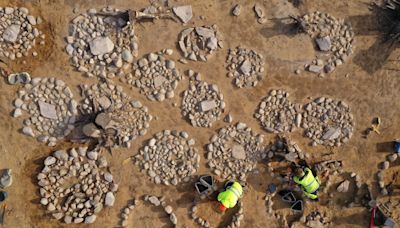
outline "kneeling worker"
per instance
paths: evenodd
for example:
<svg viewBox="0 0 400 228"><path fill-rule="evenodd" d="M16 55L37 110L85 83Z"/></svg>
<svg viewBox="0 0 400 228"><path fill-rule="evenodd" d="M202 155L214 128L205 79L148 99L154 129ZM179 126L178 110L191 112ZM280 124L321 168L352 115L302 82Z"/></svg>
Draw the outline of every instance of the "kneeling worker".
<svg viewBox="0 0 400 228"><path fill-rule="evenodd" d="M226 209L235 207L239 199L242 197L243 193L243 189L240 183L236 181L230 181L225 184L225 191L219 193L217 200L220 202L219 207L220 212L225 212Z"/></svg>
<svg viewBox="0 0 400 228"><path fill-rule="evenodd" d="M320 181L318 177L314 177L314 176L310 168L305 167L304 169L302 168L297 168L295 172L295 177L293 178L294 182L300 185L303 192L306 196L313 200L317 200L318 196L317 195L318 190L320 186Z"/></svg>

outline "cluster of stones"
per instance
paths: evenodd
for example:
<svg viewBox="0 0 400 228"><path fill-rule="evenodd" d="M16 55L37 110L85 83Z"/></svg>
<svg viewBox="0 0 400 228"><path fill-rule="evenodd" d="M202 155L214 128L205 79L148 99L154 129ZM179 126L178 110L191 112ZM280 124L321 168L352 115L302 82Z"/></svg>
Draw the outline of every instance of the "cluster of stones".
<svg viewBox="0 0 400 228"><path fill-rule="evenodd" d="M227 63L228 77L234 78L234 83L238 88L256 86L258 82L263 78L262 73L265 71L264 66L263 55L259 54L252 50L245 49L245 48L238 47L235 49L229 49L227 58L226 63Z"/></svg>
<svg viewBox="0 0 400 228"><path fill-rule="evenodd" d="M102 78L112 78L121 73L125 69L131 67L134 59L138 54L138 45L133 23L128 22L116 16L120 10L109 7L105 7L99 12L95 9L89 9L87 12L77 16L70 22L69 29L69 33L66 39L66 51L70 57L71 63L80 72L84 73L89 77L96 76Z"/></svg>
<svg viewBox="0 0 400 228"><path fill-rule="evenodd" d="M310 215L304 216L302 216L300 220L308 227L316 227L314 228L321 227L328 227L332 226L332 222L329 222L327 217L322 215L319 211L314 211L309 214Z"/></svg>
<svg viewBox="0 0 400 228"><path fill-rule="evenodd" d="M148 99L154 101L162 101L168 98L173 98L175 94L174 91L177 87L179 81L183 79L183 77L176 68L174 60L167 60L163 55L171 55L173 51L171 49L167 49L162 52L155 53L151 53L144 57L138 60L134 65L134 69L133 73L126 74L126 79L127 83L140 89L141 93L147 96Z"/></svg>
<svg viewBox="0 0 400 228"><path fill-rule="evenodd" d="M200 157L197 152L197 149L193 147L195 143L195 139L189 139L188 133L183 131L181 132L174 130L165 130L158 133L146 143L148 144L140 149L139 153L135 157L135 162L142 170L142 172L146 172L155 184L176 185L182 181L186 182L190 180L190 176L197 172L200 164Z"/></svg>
<svg viewBox="0 0 400 228"><path fill-rule="evenodd" d="M388 191L384 182L384 171L390 168L390 164L394 162L398 159L398 154L394 153L395 154L388 155L386 160L380 164L380 169L377 174L377 177L380 190L381 194L385 196L388 195Z"/></svg>
<svg viewBox="0 0 400 228"><path fill-rule="evenodd" d="M154 206L158 207L161 206L165 212L165 213L169 215L170 222L176 227L176 226L178 222L177 217L173 211L173 208L165 202L165 198L164 197L160 197L149 195L147 195L143 197L143 202L148 202ZM120 223L121 227L126 227L128 226L128 222L129 216L132 210L136 207L140 205L141 205L140 200L136 199L135 199L125 207L122 211L121 217L121 221Z"/></svg>
<svg viewBox="0 0 400 228"><path fill-rule="evenodd" d="M327 174L336 176L342 173L343 173L343 165L342 161L336 160L329 160L325 161L319 162L315 164L314 163L314 167L317 172L317 173L321 173L326 172Z"/></svg>
<svg viewBox="0 0 400 228"><path fill-rule="evenodd" d="M69 87L61 80L57 80L54 78L35 78L23 86L17 93L18 98L13 101L14 108L13 117L18 117L23 115L23 110L31 116L23 121L24 127L22 128L22 132L27 135L33 137L37 137L37 140L44 143L48 143L49 146L55 146L57 140L61 139L67 135L73 130L77 112L77 102L73 99L73 95Z"/></svg>
<svg viewBox="0 0 400 228"><path fill-rule="evenodd" d="M29 9L22 7L21 8L15 7L6 7L4 8L0 7L0 43L0 57L6 57L11 60L15 60L17 58L21 58L28 55L30 50L33 49L36 43L45 44L45 36L36 26L42 23L41 17L36 17L29 14ZM34 57L38 55L35 51L31 53Z"/></svg>
<svg viewBox="0 0 400 228"><path fill-rule="evenodd" d="M153 117L148 112L148 108L142 105L140 101L130 99L130 97L125 94L121 86L116 86L111 83L99 83L91 86L81 85L82 94L84 98L80 107L82 113L89 115L96 115L94 123L89 123L83 127L83 132L87 137L98 138L108 147L114 147L121 146L130 147L130 141L135 139L139 136L145 135Z"/></svg>
<svg viewBox="0 0 400 228"><path fill-rule="evenodd" d="M113 206L115 199L114 193L118 190L118 185L114 183L112 174L107 171L107 161L102 155L100 158L98 150L88 151L86 147L81 147L76 149L74 148L70 149L69 153L63 150L55 151L52 156L48 156L44 161L44 167L41 172L37 175L41 198L40 203L45 206L55 219L64 221L66 223L92 223L96 220L97 215L103 208L103 206ZM71 180L76 181L71 184Z"/></svg>
<svg viewBox="0 0 400 228"><path fill-rule="evenodd" d="M343 64L353 52L354 33L350 25L345 24L343 20L338 20L332 16L326 13L317 12L309 13L300 18L300 25L305 32L313 39L314 39L320 51L329 53L326 59L320 58L315 59L312 64L308 66L308 70L315 73L319 73L323 71L326 73L332 72L337 67Z"/></svg>
<svg viewBox="0 0 400 228"><path fill-rule="evenodd" d="M305 128L305 135L313 140L313 145L321 144L329 146L339 146L343 143L345 143L351 138L354 127L353 115L351 114L349 106L345 102L331 99L332 98L319 97L312 102L305 105L303 115L302 127Z"/></svg>
<svg viewBox="0 0 400 228"><path fill-rule="evenodd" d="M296 142L292 141L288 137L284 136L278 136L276 140L268 146L265 149L269 160L270 159L277 158L285 160L289 162L295 162L298 160L303 160L307 158L309 158L309 154L305 152L303 152ZM268 167L269 172L273 172L273 168L269 166L269 169Z"/></svg>
<svg viewBox="0 0 400 228"><path fill-rule="evenodd" d="M234 179L245 180L247 173L253 170L256 166L257 161L265 158L266 154L263 145L263 135L254 133L251 128L246 126L246 124L238 122L236 126L232 125L219 129L217 134L213 135L210 140L210 142L207 146L207 152L206 157L208 161L208 166L213 170L214 174L225 179Z"/></svg>
<svg viewBox="0 0 400 228"><path fill-rule="evenodd" d="M189 28L185 29L179 34L178 45L182 53L184 58L194 61L207 61L210 55L212 55L218 48L222 48L222 42L220 39L220 35L217 30L217 26L214 25L211 27L206 26Z"/></svg>
<svg viewBox="0 0 400 228"><path fill-rule="evenodd" d="M183 94L182 105L182 112L183 116L187 117L193 126L198 127L211 127L213 123L218 120L225 107L225 103L223 100L223 94L219 90L217 85L213 84L209 84L205 81L201 81L201 77L200 73L195 73L192 71L190 69L188 73L190 78L189 87Z"/></svg>
<svg viewBox="0 0 400 228"><path fill-rule="evenodd" d="M236 228L240 227L241 221L242 221L244 217L243 207L243 203L244 202L240 201L237 203L237 207L239 207L239 210L233 216L232 214L232 219L229 225L227 225L227 228ZM198 216L197 213L198 209L196 204L194 204L191 209L190 214L192 220L200 226L206 228L210 227L210 223L205 219Z"/></svg>
<svg viewBox="0 0 400 228"><path fill-rule="evenodd" d="M290 93L282 90L271 90L268 96L263 99L260 103L258 108L255 114L255 118L259 120L263 128L267 131L271 133L292 132L296 127L300 127L302 119L302 109L301 105L297 104L292 104L288 98Z"/></svg>

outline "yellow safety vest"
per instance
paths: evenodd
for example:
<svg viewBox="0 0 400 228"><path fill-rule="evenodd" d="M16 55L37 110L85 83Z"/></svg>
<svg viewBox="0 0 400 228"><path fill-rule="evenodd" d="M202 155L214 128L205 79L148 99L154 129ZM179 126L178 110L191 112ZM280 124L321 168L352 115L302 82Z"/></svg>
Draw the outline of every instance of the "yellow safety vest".
<svg viewBox="0 0 400 228"><path fill-rule="evenodd" d="M317 195L313 194L312 193L319 189L320 185L318 177L316 179L309 168L305 168L304 170L305 172L305 176L300 180L301 177L297 177L297 176L294 177L294 181L302 186L302 189L305 195L312 199L316 199L317 197Z"/></svg>
<svg viewBox="0 0 400 228"><path fill-rule="evenodd" d="M237 182L235 182L223 192L219 193L218 197L218 201L222 203L226 208L234 208L237 203L238 199L242 197L243 191L242 186Z"/></svg>

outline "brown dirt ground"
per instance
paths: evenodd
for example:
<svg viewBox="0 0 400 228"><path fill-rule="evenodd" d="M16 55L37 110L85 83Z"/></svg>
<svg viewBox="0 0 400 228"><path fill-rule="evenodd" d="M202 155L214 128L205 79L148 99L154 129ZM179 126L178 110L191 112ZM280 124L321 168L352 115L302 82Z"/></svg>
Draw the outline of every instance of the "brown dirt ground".
<svg viewBox="0 0 400 228"><path fill-rule="evenodd" d="M253 115L259 101L271 88L283 88L289 91L293 101L306 102L312 97L323 95L347 101L351 107L355 118L356 126L352 139L345 145L339 148L311 147L299 130L290 135L306 151L312 154L312 161L318 161L325 152L334 152L332 158L344 160L346 171L359 173L365 181L377 186L374 176L378 169L378 164L391 150L387 143L399 136L400 118L399 114L400 106L398 90L400 79L397 71L400 67L397 61L400 52L380 46L379 38L374 26L374 18L368 10L368 0L337 1L325 0L305 0L305 4L297 9L285 0L234 1L223 0L181 1L169 1L173 6L188 3L193 6L194 16L188 26L217 24L224 37L224 49L219 51L206 63L177 64L182 72L189 68L202 73L205 80L217 84L225 95L227 106L225 113L231 113L235 120L245 122L256 131L263 132ZM176 209L180 227L193 227L197 226L188 218L188 211L195 195L192 187L184 184L174 187L159 186L154 184L131 163L122 162L134 154L151 135L164 129L186 130L195 140L200 153L204 152L203 147L215 130L225 125L221 119L210 129L194 128L182 118L179 108L173 107L172 103L180 103L180 95L161 103L149 101L136 90L120 83L133 98L140 99L159 120L152 121L149 132L132 143L132 148L114 150L112 156L108 154L111 170L120 186L114 207L103 210L95 223L89 227L118 227L120 209L131 199L146 194L165 195L169 203ZM10 211L6 217L5 227L64 227L52 218L39 204L39 195L35 177L44 158L54 150L38 143L33 139L23 136L19 131L22 125L21 119L11 119L12 101L19 86L9 86L5 80L0 80L0 168L13 168L14 184L7 190L10 196L7 202ZM82 11L91 7L99 8L109 4L116 7L138 9L149 4L144 0L129 1L117 0L0 0L1 6L14 5L27 7L36 15L41 14L45 21L41 28L46 34L46 47L39 49L39 58L27 58L25 66L19 62L8 65L14 71L28 71L33 76L45 76L56 77L65 81L78 96L77 85L81 83L96 83L95 79L84 78L68 64L68 57L64 50L64 38L67 33L68 22L75 15L71 12L75 7ZM288 36L286 27L274 25L274 18L281 18L297 12L306 13L317 10L329 13L352 23L356 33L356 48L351 60L331 74L321 78L305 72L298 76L293 71L314 57L315 52L310 39L304 35ZM265 56L266 78L255 88L235 89L227 77L224 65L227 48L242 45L257 51ZM249 176L249 189L244 198L245 217L241 227L283 227L280 223L267 214L264 199L266 187L272 180L263 163L258 166L259 173ZM175 48L177 35L183 27L171 21L162 20L136 25L140 44L140 55L166 48ZM334 199L335 205L323 206L314 203L306 205L306 213L317 207L322 211L326 212L336 227L366 227L369 220L368 210L361 208L344 208L342 201L351 198L350 194ZM135 209L130 219L130 227L169 227L168 220L159 210L148 207ZM199 214L210 219L212 225L225 224L231 217L217 215L212 209L212 203L200 204ZM361 138L362 132L376 115L382 118L381 135L371 134L368 139ZM257 23L252 7L256 1L265 6L269 20L264 26ZM231 7L237 3L243 4L242 14L237 18L230 16ZM178 87L179 94L185 89L188 83L186 78ZM285 206L276 203L274 207L282 213L287 213ZM209 172L202 157L200 174ZM66 148L72 144L64 143L55 148ZM265 132L267 141L272 140L274 136ZM177 50L172 57L177 60L181 57ZM202 21L200 15L206 17Z"/></svg>

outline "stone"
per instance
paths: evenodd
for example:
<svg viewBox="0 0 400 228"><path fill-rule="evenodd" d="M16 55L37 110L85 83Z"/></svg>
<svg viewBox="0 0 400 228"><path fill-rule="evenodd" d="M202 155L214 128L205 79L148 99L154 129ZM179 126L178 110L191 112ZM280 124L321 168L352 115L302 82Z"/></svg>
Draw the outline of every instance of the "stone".
<svg viewBox="0 0 400 228"><path fill-rule="evenodd" d="M87 157L91 160L97 160L98 156L98 153L94 151L91 151L87 153Z"/></svg>
<svg viewBox="0 0 400 228"><path fill-rule="evenodd" d="M158 60L159 56L157 54L153 53L149 53L147 57L148 61L150 62L154 62Z"/></svg>
<svg viewBox="0 0 400 228"><path fill-rule="evenodd" d="M82 129L83 134L89 137L95 138L99 138L101 136L101 132L97 127L95 124L91 123L84 125Z"/></svg>
<svg viewBox="0 0 400 228"><path fill-rule="evenodd" d="M13 181L12 175L11 174L12 170L10 169L4 169L6 170L2 170L0 177L0 188L6 188L10 186L11 186L11 185Z"/></svg>
<svg viewBox="0 0 400 228"><path fill-rule="evenodd" d="M173 213L170 214L170 218L171 224L172 222L175 226L177 223L177 218L175 214Z"/></svg>
<svg viewBox="0 0 400 228"><path fill-rule="evenodd" d="M56 158L52 156L48 156L44 161L44 165L46 166L50 166L56 163L57 159Z"/></svg>
<svg viewBox="0 0 400 228"><path fill-rule="evenodd" d="M97 216L95 215L89 215L91 216L87 216L84 221L84 223L89 224L94 223L94 221L95 221Z"/></svg>
<svg viewBox="0 0 400 228"><path fill-rule="evenodd" d="M308 68L308 71L315 73L320 73L322 71L323 67L323 66L314 65L310 65Z"/></svg>
<svg viewBox="0 0 400 228"><path fill-rule="evenodd" d="M322 137L323 140L334 140L338 138L341 134L341 129L339 128L329 128L324 134Z"/></svg>
<svg viewBox="0 0 400 228"><path fill-rule="evenodd" d="M388 161L384 161L382 164L382 169L385 170L389 168L390 167L390 163Z"/></svg>
<svg viewBox="0 0 400 228"><path fill-rule="evenodd" d="M173 7L173 11L176 16L184 23L185 23L189 22L193 15L192 10L192 9L191 5L187 5L183 6Z"/></svg>
<svg viewBox="0 0 400 228"><path fill-rule="evenodd" d="M133 61L133 56L131 52L129 50L125 49L124 49L121 54L122 58L125 62L132 63Z"/></svg>
<svg viewBox="0 0 400 228"><path fill-rule="evenodd" d="M265 16L264 10L261 5L256 3L254 7L254 10L258 18L264 18Z"/></svg>
<svg viewBox="0 0 400 228"><path fill-rule="evenodd" d="M22 128L22 133L29 136L34 137L35 137L35 135L32 129L32 128L26 126Z"/></svg>
<svg viewBox="0 0 400 228"><path fill-rule="evenodd" d="M58 213L53 213L52 216L57 220L59 220L63 218L64 217L64 213L60 212Z"/></svg>
<svg viewBox="0 0 400 228"><path fill-rule="evenodd" d="M318 46L321 51L330 51L331 47L331 40L329 36L324 36L326 37L318 38L317 37L316 42Z"/></svg>
<svg viewBox="0 0 400 228"><path fill-rule="evenodd" d="M17 109L14 109L13 113L13 117L16 118L22 115L22 110L19 108L15 108Z"/></svg>
<svg viewBox="0 0 400 228"><path fill-rule="evenodd" d="M114 48L114 44L109 37L98 37L89 42L90 48L91 53L94 55L103 55L112 52Z"/></svg>
<svg viewBox="0 0 400 228"><path fill-rule="evenodd" d="M149 197L150 204L151 203L155 206L159 206L161 204L158 198L154 196L153 196Z"/></svg>
<svg viewBox="0 0 400 228"><path fill-rule="evenodd" d="M4 30L2 38L6 41L12 43L16 42L18 38L18 36L20 32L20 25L19 25L14 24L9 26Z"/></svg>
<svg viewBox="0 0 400 228"><path fill-rule="evenodd" d="M241 5L237 4L233 7L232 14L235 16L239 16L241 12Z"/></svg>
<svg viewBox="0 0 400 228"><path fill-rule="evenodd" d="M217 107L217 105L215 101L216 100L207 100L200 102L200 109L202 112L206 112L211 110Z"/></svg>
<svg viewBox="0 0 400 228"><path fill-rule="evenodd" d="M225 116L224 121L228 123L231 123L233 120L233 118L231 114L229 114Z"/></svg>
<svg viewBox="0 0 400 228"><path fill-rule="evenodd" d="M67 161L69 156L68 155L64 150L59 150L53 153L54 158L55 156L58 160L62 160Z"/></svg>
<svg viewBox="0 0 400 228"><path fill-rule="evenodd" d="M58 119L56 108L56 106L42 101L39 101L38 104L39 104L40 114L44 117L50 119Z"/></svg>
<svg viewBox="0 0 400 228"><path fill-rule="evenodd" d="M339 184L338 188L337 186L337 191L340 192L344 193L348 192L350 183L348 180L346 180Z"/></svg>
<svg viewBox="0 0 400 228"><path fill-rule="evenodd" d="M244 147L241 145L236 145L238 144L234 145L233 144L232 151L232 157L236 159L242 160L246 159L246 153Z"/></svg>
<svg viewBox="0 0 400 228"><path fill-rule="evenodd" d="M26 17L28 21L31 25L36 25L37 24L36 19L34 16L30 15L29 15Z"/></svg>
<svg viewBox="0 0 400 228"><path fill-rule="evenodd" d="M245 60L241 65L240 67L240 71L244 74L246 74L244 75L250 74L251 70L251 62L249 60Z"/></svg>
<svg viewBox="0 0 400 228"><path fill-rule="evenodd" d="M100 97L100 98L96 100L99 104L103 110L107 110L112 105L111 101L108 97L104 96Z"/></svg>
<svg viewBox="0 0 400 228"><path fill-rule="evenodd" d="M207 39L207 48L208 48L212 50L214 50L218 48L218 39L215 37L211 37Z"/></svg>
<svg viewBox="0 0 400 228"><path fill-rule="evenodd" d="M157 76L156 78L155 76L153 83L155 88L157 88L163 85L164 83L164 82L168 81L165 77L161 76Z"/></svg>
<svg viewBox="0 0 400 228"><path fill-rule="evenodd" d="M105 206L113 206L115 201L115 197L113 193L111 192L107 192L106 196L105 197Z"/></svg>
<svg viewBox="0 0 400 228"><path fill-rule="evenodd" d="M167 205L164 209L167 214L171 214L173 210L171 206Z"/></svg>
<svg viewBox="0 0 400 228"><path fill-rule="evenodd" d="M195 30L198 35L206 39L213 37L215 37L215 30L209 28L203 27L196 27Z"/></svg>
<svg viewBox="0 0 400 228"><path fill-rule="evenodd" d="M112 121L110 117L107 113L101 113L96 116L95 123L104 129L107 129L110 124L111 120Z"/></svg>

